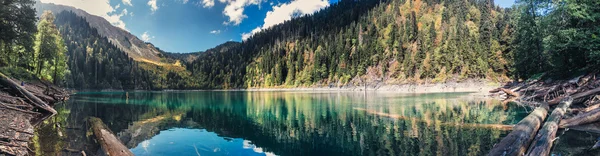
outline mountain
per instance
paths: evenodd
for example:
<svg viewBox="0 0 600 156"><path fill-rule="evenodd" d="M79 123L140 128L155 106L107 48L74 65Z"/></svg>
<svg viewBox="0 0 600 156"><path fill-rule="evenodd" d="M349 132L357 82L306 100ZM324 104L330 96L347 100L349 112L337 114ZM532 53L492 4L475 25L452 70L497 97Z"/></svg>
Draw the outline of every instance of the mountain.
<svg viewBox="0 0 600 156"><path fill-rule="evenodd" d="M82 10L73 7L61 5L46 3L37 2L34 7L35 7L38 13L38 16L42 14L45 10L51 10L55 15L63 11L70 11L80 16L85 18L92 28L97 29L98 33L104 37L108 38L109 41L120 49L128 54L132 58L137 61L139 61L157 64L161 64L160 50L156 48L153 44L145 42L139 39L139 38L125 30L114 26L107 21L103 18L98 16L92 15Z"/></svg>
<svg viewBox="0 0 600 156"><path fill-rule="evenodd" d="M229 41L222 44L218 45L214 48L209 49L205 51L198 52L184 53L176 53L166 52L162 52L162 55L166 57L167 58L178 60L182 60L183 62L190 63L196 60L199 56L204 54L207 53L214 53L219 52L228 51L230 47L232 47L241 44L241 43L233 41Z"/></svg>
<svg viewBox="0 0 600 156"><path fill-rule="evenodd" d="M493 0L452 1L428 0L343 0L313 14L295 18L286 22L261 31L239 45L222 52L202 55L192 64L194 77L199 80L202 88L307 87L330 86L338 87L371 84L375 85L417 83L434 83L472 79L488 79L492 81L505 81L510 73L512 56L511 49L513 25L510 9L504 9L494 5Z"/></svg>
<svg viewBox="0 0 600 156"><path fill-rule="evenodd" d="M67 48L67 62L70 73L65 76L67 81L66 86L70 88L83 89L153 89L155 85L151 81L156 78L151 72L140 67L142 63L135 61L113 44L105 37L99 34L97 29L90 26L85 18L81 17L70 11L64 11L54 14L55 18L54 22L59 30Z"/></svg>

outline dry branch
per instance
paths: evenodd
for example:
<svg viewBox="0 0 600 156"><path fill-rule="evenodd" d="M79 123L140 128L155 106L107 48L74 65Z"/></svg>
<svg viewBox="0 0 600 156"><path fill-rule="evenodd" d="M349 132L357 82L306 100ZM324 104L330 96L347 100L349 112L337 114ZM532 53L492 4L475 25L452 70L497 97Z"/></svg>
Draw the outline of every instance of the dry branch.
<svg viewBox="0 0 600 156"><path fill-rule="evenodd" d="M583 92L576 94L572 95L572 98L575 100L585 97L590 96L595 94L600 93L600 87L597 88ZM565 98L567 96L563 96L554 99L548 102L549 105L554 105L558 104L561 100Z"/></svg>

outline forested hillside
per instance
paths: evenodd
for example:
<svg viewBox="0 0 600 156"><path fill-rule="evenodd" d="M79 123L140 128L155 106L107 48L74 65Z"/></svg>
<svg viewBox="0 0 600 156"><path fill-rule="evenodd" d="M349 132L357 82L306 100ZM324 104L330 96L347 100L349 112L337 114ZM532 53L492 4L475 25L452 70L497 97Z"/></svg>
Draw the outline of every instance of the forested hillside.
<svg viewBox="0 0 600 156"><path fill-rule="evenodd" d="M241 45L228 51L201 57L194 63L195 71L194 76L206 79L207 84L201 86L213 88L262 87L285 86L297 87L302 86L327 85L339 86L344 85L361 85L363 80L367 82L404 83L441 82L463 80L469 78L488 79L494 81L506 80L510 73L512 57L510 51L511 36L514 30L510 22L510 10L496 7L492 0L460 1L418 0L398 0L378 1L364 0L362 1L342 1L322 11L286 22L256 34Z"/></svg>
<svg viewBox="0 0 600 156"><path fill-rule="evenodd" d="M155 64L135 61L124 52L111 43L106 37L102 37L95 28L92 28L85 18L78 16L74 13L69 11L63 11L56 16L55 22L58 26L68 51L68 65L70 72L66 79L66 87L81 89L158 89L181 88L192 87L191 85L185 84L189 78L189 73L183 68L170 68L173 66L161 66Z"/></svg>
<svg viewBox="0 0 600 156"><path fill-rule="evenodd" d="M38 1L34 6L39 14L44 11L50 10L55 14L65 11L72 12L79 16L84 17L91 27L98 30L98 34L102 36L107 38L111 43L121 50L126 53L132 58L137 61L144 62L159 64L162 63L159 54L160 54L160 50L152 45L153 44L148 44L129 32L113 25L102 17L92 15L88 13L83 10L68 6L49 3L43 3Z"/></svg>

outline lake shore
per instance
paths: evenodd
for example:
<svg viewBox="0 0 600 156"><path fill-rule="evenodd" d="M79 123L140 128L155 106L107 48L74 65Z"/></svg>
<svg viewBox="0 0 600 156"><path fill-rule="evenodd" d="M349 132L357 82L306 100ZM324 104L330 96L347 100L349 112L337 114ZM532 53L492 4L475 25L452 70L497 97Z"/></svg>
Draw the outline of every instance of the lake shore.
<svg viewBox="0 0 600 156"><path fill-rule="evenodd" d="M368 92L396 93L441 93L464 92L470 92L487 95L489 91L497 88L503 86L499 83L483 81L470 80L472 81L458 82L435 83L427 84L371 84L366 87L364 86L353 86L331 87L309 87L287 88L260 88L238 89L232 89L235 91L333 91L356 92L362 92L366 90ZM224 91L232 91L230 90L221 90Z"/></svg>
<svg viewBox="0 0 600 156"><path fill-rule="evenodd" d="M185 91L305 91L328 92L363 92L366 90L367 92L388 93L410 94L414 93L418 94L425 93L446 93L467 92L471 92L476 95L480 95L484 96L489 95L489 91L500 87L504 84L501 83L482 80L466 80L468 81L456 82L435 83L417 84L389 84L379 83L366 85L368 86L350 86L350 85L338 87L333 86L329 87L318 86L312 87L282 87L260 88L234 89L192 89L188 90L174 89L152 90L130 90L114 89L92 90L79 90L74 92L82 92L95 91L110 92L133 91L133 92L144 91L170 92Z"/></svg>
<svg viewBox="0 0 600 156"><path fill-rule="evenodd" d="M34 136L34 128L45 120L59 113L52 108L56 104L68 100L69 96L66 91L61 88L54 85L49 82L37 81L23 81L11 78L0 72L0 88L6 88L0 91L0 126L0 141L0 153L11 155L25 155L30 154L29 144Z"/></svg>

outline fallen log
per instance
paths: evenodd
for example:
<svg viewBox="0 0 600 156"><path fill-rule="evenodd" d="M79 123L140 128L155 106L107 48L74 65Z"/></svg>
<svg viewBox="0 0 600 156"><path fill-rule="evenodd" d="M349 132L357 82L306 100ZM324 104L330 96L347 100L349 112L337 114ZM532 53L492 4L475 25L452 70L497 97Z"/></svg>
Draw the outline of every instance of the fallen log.
<svg viewBox="0 0 600 156"><path fill-rule="evenodd" d="M133 156L133 153L118 139L117 138L105 125L100 118L91 117L88 119L91 125L93 132L94 136L101 146L102 150L103 150L104 154L112 156Z"/></svg>
<svg viewBox="0 0 600 156"><path fill-rule="evenodd" d="M582 113L589 112L595 109L600 108L600 103L595 103L597 104L594 104L590 106L583 108L578 108L570 109L571 112L578 113Z"/></svg>
<svg viewBox="0 0 600 156"><path fill-rule="evenodd" d="M560 123L560 127L569 127L587 124L596 122L600 121L600 108L597 108L593 110L585 113L580 114L574 117L563 120Z"/></svg>
<svg viewBox="0 0 600 156"><path fill-rule="evenodd" d="M520 96L519 93L514 92L514 91L503 88L500 88L500 90L504 92L508 95L514 97L519 97Z"/></svg>
<svg viewBox="0 0 600 156"><path fill-rule="evenodd" d="M559 127L558 125L565 114L568 107L573 103L573 99L569 97L560 102L558 107L554 109L550 116L536 136L529 149L527 153L528 156L534 156L549 155L551 150L553 141L555 140L557 131Z"/></svg>
<svg viewBox="0 0 600 156"><path fill-rule="evenodd" d="M28 91L12 80L8 77L1 73L0 74L0 84L4 86L8 87L12 89L18 94L22 95L25 99L29 100L32 104L46 111L51 113L51 116L57 114L57 113L54 109L34 95L32 94Z"/></svg>
<svg viewBox="0 0 600 156"><path fill-rule="evenodd" d="M562 128L567 128L579 131L588 132L590 132L600 134L600 122L596 122L596 123L587 124L583 125L568 127L559 127Z"/></svg>
<svg viewBox="0 0 600 156"><path fill-rule="evenodd" d="M583 92L576 94L572 95L571 97L575 100L585 97L590 96L594 94L600 93L600 87L597 88ZM555 105L559 103L563 99L567 97L568 96L561 96L563 97L558 97L548 102L549 105Z"/></svg>
<svg viewBox="0 0 600 156"><path fill-rule="evenodd" d="M548 106L543 106L537 108L530 114L513 127L513 131L510 133L498 143L493 146L492 150L487 154L490 156L519 156L524 155L528 148L531 142L535 136L542 123L546 117L548 112Z"/></svg>

